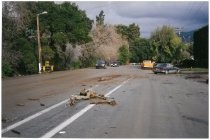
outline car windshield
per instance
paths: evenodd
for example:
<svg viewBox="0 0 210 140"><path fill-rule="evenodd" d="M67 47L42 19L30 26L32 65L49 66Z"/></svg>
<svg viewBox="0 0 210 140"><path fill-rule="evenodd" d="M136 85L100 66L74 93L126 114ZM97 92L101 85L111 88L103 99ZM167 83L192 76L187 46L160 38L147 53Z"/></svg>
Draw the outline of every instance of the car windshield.
<svg viewBox="0 0 210 140"><path fill-rule="evenodd" d="M155 66L158 67L165 67L167 65L164 63L159 63Z"/></svg>

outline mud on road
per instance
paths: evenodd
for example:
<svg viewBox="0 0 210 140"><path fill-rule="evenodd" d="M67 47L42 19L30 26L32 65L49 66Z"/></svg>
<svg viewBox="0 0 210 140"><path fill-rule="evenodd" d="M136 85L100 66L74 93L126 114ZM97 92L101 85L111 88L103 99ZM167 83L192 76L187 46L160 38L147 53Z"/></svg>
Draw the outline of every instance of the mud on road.
<svg viewBox="0 0 210 140"><path fill-rule="evenodd" d="M117 105L113 107L103 106L99 105L92 109L89 114L81 119L86 125L82 127L82 123L77 123L73 125L75 127L67 127L64 135L58 134L54 137L68 138L72 137L79 138L99 138L103 137L108 138L160 138L164 137L175 138L185 137L183 138L208 137L208 84L204 82L208 74L204 75L169 74L170 75L159 74L155 75L151 70L142 70L137 67L131 66L122 66L118 67L109 67L106 69L98 69L90 68L78 70L58 72L47 74L36 75L16 78L2 79L2 127L5 128L8 126L24 119L31 115L48 108L62 101L67 101L72 95L79 94L82 89L93 89L99 94L104 94L116 88L121 83L129 79L133 79L123 86L113 95L116 99ZM30 123L23 127L23 126L14 129L3 135L5 137L40 137L43 133L44 129L50 129L80 110L90 103L85 101L72 107L62 106L47 115L43 115L44 119L36 119ZM72 128L85 132L80 134ZM37 134L33 133L33 127L37 129ZM103 128L108 125L110 129ZM50 124L45 120L49 120L50 117ZM94 119L95 123L90 118L98 118ZM44 128L39 128L38 124Z"/></svg>
<svg viewBox="0 0 210 140"><path fill-rule="evenodd" d="M69 98L71 94L79 93L82 88L90 88L99 83L98 82L106 84L108 82L116 82L116 79L120 81L121 77L130 77L124 73L123 75L119 74L119 70L115 69L110 69L106 70L102 69L87 68L87 69L76 70L70 71L65 71L49 73L37 75L27 76L14 78L2 79L2 111L3 127L15 121L23 118L28 115L40 110L57 102L63 99Z"/></svg>

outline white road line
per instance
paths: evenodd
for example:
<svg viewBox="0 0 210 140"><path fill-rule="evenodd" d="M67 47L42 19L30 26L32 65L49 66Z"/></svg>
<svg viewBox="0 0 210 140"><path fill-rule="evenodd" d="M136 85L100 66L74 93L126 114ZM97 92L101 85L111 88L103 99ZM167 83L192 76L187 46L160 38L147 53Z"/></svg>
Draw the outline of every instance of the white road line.
<svg viewBox="0 0 210 140"><path fill-rule="evenodd" d="M41 111L26 118L21 121L18 122L5 128L2 130L2 134L3 134L21 125L39 116L44 114L44 113L48 112L53 109L61 105L66 103L69 99L67 99L50 107ZM92 90L92 89L97 87L99 85L96 85L91 88L87 90Z"/></svg>
<svg viewBox="0 0 210 140"><path fill-rule="evenodd" d="M68 125L75 121L77 119L90 109L95 106L95 104L91 104L87 106L77 113L70 118L63 122L53 129L48 132L44 135L43 134L42 138L49 138L53 136L58 132L64 128Z"/></svg>
<svg viewBox="0 0 210 140"><path fill-rule="evenodd" d="M56 127L45 134L40 138L50 138L60 131L64 128L69 125L81 116L86 112L95 106L95 104L90 104L92 105L89 105L84 108L74 115L68 119L64 121L64 122L60 124ZM121 84L116 87L105 95L106 96L107 96L111 94L118 89L123 85L129 81L131 79L129 79L125 81Z"/></svg>

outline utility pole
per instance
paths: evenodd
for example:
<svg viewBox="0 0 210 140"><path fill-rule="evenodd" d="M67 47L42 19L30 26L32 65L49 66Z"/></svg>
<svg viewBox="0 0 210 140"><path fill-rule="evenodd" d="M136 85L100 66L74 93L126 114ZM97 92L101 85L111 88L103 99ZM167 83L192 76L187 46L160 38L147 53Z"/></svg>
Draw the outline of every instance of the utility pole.
<svg viewBox="0 0 210 140"><path fill-rule="evenodd" d="M177 32L179 37L181 37L181 32L183 31L183 27L175 27L176 32Z"/></svg>
<svg viewBox="0 0 210 140"><path fill-rule="evenodd" d="M37 14L37 33L38 47L38 56L39 64L38 62L39 69L39 73L41 73L42 60L41 53L41 48L40 37L39 24L39 14Z"/></svg>
<svg viewBox="0 0 210 140"><path fill-rule="evenodd" d="M38 57L39 61L38 65L39 69L39 73L41 74L42 60L41 53L41 49L40 36L39 23L39 15L43 14L47 14L47 12L45 11L39 14L37 14L37 34L38 48Z"/></svg>

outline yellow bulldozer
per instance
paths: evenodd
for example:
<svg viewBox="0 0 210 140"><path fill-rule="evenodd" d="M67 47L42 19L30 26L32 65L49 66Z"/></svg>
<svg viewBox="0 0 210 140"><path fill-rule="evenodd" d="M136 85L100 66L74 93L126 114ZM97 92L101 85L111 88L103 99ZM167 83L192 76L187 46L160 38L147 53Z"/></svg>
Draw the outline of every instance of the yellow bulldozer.
<svg viewBox="0 0 210 140"><path fill-rule="evenodd" d="M54 70L54 65L50 65L49 61L45 61L45 65L42 66L43 73L44 72L53 72Z"/></svg>

